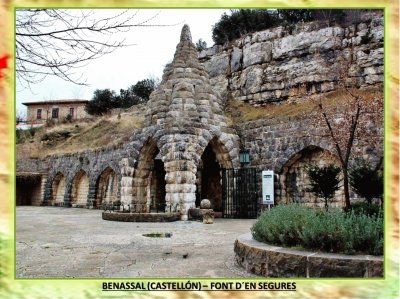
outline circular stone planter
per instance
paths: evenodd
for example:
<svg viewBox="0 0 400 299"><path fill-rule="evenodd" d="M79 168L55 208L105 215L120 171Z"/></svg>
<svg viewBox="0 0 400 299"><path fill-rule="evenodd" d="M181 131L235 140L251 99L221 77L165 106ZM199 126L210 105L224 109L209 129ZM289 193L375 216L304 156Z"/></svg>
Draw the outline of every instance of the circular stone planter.
<svg viewBox="0 0 400 299"><path fill-rule="evenodd" d="M102 212L102 219L105 220L115 221L128 222L171 222L180 220L180 216L181 216L179 212L173 213L132 213L112 212Z"/></svg>
<svg viewBox="0 0 400 299"><path fill-rule="evenodd" d="M383 257L367 255L352 255L321 253L297 250L274 246L259 242L253 239L251 233L247 233L238 237L234 245L235 261L247 271L260 276L269 277L368 277L383 277Z"/></svg>

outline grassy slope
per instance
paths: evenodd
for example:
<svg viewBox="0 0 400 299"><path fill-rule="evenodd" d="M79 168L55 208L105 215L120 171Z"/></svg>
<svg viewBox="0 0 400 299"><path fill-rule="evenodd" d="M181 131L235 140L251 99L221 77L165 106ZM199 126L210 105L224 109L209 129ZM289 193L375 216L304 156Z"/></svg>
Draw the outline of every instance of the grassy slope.
<svg viewBox="0 0 400 299"><path fill-rule="evenodd" d="M134 130L141 127L144 119L143 115L132 113L122 114L120 119L116 116L104 117L100 117L93 120L70 123L57 125L51 128L43 127L36 132L34 137L27 138L24 142L16 145L17 151L17 159L22 158L42 158L49 155L78 152L81 151L114 145L124 144L128 142ZM70 135L64 138L61 135Z"/></svg>
<svg viewBox="0 0 400 299"><path fill-rule="evenodd" d="M345 103L349 98L345 91L341 92L336 91L334 92L326 93L323 97L315 96L311 97L307 100L295 103L269 104L259 107L255 107L247 103L233 99L228 100L225 110L226 114L231 121L231 124L255 120L265 118L273 118L277 119L305 115L309 114L317 110L316 106L320 98L324 104L324 105L332 108L339 107ZM376 87L362 89L356 93L366 98L370 98L378 95L382 96L382 92Z"/></svg>

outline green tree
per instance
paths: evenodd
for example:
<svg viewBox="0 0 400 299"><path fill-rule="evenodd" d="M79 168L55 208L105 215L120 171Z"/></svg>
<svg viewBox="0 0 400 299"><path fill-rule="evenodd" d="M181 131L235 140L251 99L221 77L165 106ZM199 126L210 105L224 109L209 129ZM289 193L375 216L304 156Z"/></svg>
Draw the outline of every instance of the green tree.
<svg viewBox="0 0 400 299"><path fill-rule="evenodd" d="M156 88L157 84L155 79L145 79L140 81L139 81L133 86L132 87L132 92L138 97L140 102L146 102L149 100L151 92Z"/></svg>
<svg viewBox="0 0 400 299"><path fill-rule="evenodd" d="M328 166L319 167L317 166L311 166L307 169L307 173L309 177L310 181L310 186L309 191L313 193L318 197L324 199L325 203L325 208L328 209L328 201L332 199L336 191L340 189L339 182L340 184L339 174L341 170L338 166L330 165Z"/></svg>
<svg viewBox="0 0 400 299"><path fill-rule="evenodd" d="M310 9L277 9L279 18L281 21L291 24L293 23L304 22L312 21L314 19L316 10Z"/></svg>
<svg viewBox="0 0 400 299"><path fill-rule="evenodd" d="M97 89L94 93L92 100L87 103L85 109L88 114L95 115L103 115L109 112L111 109L119 107L120 103L119 104L117 96L115 92L109 89L105 89L101 90Z"/></svg>
<svg viewBox="0 0 400 299"><path fill-rule="evenodd" d="M365 198L368 204L372 204L372 199L378 197L382 199L383 191L383 177L381 172L374 168L364 160L358 160L355 166L351 169L349 173L349 177L350 185L355 192L362 197Z"/></svg>
<svg viewBox="0 0 400 299"><path fill-rule="evenodd" d="M137 82L137 83L131 86L125 90L121 88L119 98L121 108L128 108L134 105L147 102L149 100L151 92L155 90L158 85L157 79L153 78L149 78Z"/></svg>
<svg viewBox="0 0 400 299"><path fill-rule="evenodd" d="M257 9L240 9L236 10L231 10L230 16L225 13L221 16L220 20L212 27L212 37L214 42L221 45L240 37L245 34L269 28L270 28L278 24L278 16L275 10Z"/></svg>

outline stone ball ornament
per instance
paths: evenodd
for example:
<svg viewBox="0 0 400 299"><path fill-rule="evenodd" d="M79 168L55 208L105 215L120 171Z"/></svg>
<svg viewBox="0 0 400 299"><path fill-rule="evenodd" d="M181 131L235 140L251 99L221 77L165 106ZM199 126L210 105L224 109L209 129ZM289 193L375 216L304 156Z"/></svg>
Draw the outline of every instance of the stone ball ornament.
<svg viewBox="0 0 400 299"><path fill-rule="evenodd" d="M211 204L210 200L206 199L202 199L204 200L201 200L200 204L200 208L203 209L211 209Z"/></svg>

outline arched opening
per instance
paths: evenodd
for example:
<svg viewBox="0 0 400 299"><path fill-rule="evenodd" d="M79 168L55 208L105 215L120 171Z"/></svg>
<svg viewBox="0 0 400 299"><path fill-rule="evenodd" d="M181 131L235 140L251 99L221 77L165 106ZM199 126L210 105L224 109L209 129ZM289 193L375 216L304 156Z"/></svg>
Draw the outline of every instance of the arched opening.
<svg viewBox="0 0 400 299"><path fill-rule="evenodd" d="M85 207L87 203L88 196L89 190L89 180L87 175L85 171L84 170L80 170L75 176L72 183L71 202L72 206L75 207Z"/></svg>
<svg viewBox="0 0 400 299"><path fill-rule="evenodd" d="M49 204L52 205L59 205L63 203L64 201L64 197L66 186L66 178L61 172L57 173L53 181L52 186L52 195L51 200Z"/></svg>
<svg viewBox="0 0 400 299"><path fill-rule="evenodd" d="M217 212L222 212L222 195L221 172L221 168L232 168L232 163L225 147L215 136L206 147L201 157L201 160L198 168L196 180L196 207L199 206L202 199L210 199L212 209Z"/></svg>
<svg viewBox="0 0 400 299"><path fill-rule="evenodd" d="M165 207L166 185L165 177L166 173L164 166L164 164L161 159L154 159L154 166L152 171L150 175L151 179L151 188L150 192L151 196L151 211L165 211Z"/></svg>
<svg viewBox="0 0 400 299"><path fill-rule="evenodd" d="M96 183L96 191L94 207L100 207L104 204L108 204L113 203L117 200L118 184L118 180L117 176L115 172L111 167L107 167L101 174L98 179Z"/></svg>
<svg viewBox="0 0 400 299"><path fill-rule="evenodd" d="M166 182L165 178L166 174L163 161L161 159L157 145L152 139L145 144L141 151L140 156L133 180L133 200L131 209L137 212L165 211L166 204L165 200L166 194Z"/></svg>
<svg viewBox="0 0 400 299"><path fill-rule="evenodd" d="M41 188L41 184L42 180L41 175L35 174L25 174L21 175L17 174L16 179L16 206L25 205L40 205L42 199Z"/></svg>
<svg viewBox="0 0 400 299"><path fill-rule="evenodd" d="M308 191L310 184L307 172L307 168L312 165L316 165L320 167L330 165L334 165L339 166L339 161L335 155L328 151L316 146L308 146L291 157L284 165L281 177L282 191L282 200L287 203L300 203L312 206L323 206L323 201L319 199L312 193ZM335 197L331 205L334 206L341 206L343 199L343 189L336 192Z"/></svg>

